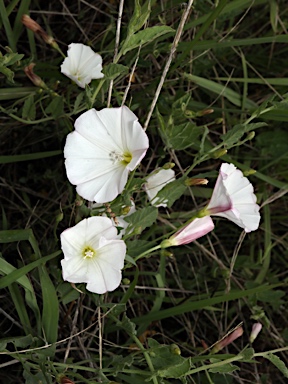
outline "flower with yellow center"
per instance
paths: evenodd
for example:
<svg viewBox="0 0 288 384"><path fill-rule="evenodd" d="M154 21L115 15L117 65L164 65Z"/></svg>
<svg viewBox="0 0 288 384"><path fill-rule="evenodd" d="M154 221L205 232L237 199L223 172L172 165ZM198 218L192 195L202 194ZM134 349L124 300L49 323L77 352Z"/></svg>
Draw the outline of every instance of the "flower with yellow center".
<svg viewBox="0 0 288 384"><path fill-rule="evenodd" d="M149 145L148 137L140 125L136 116L128 107L124 106L118 108L105 108L99 111L92 109L82 114L75 122L75 129L72 133L68 134L64 150L66 172L69 180L76 188L78 194L87 200L102 203L110 202L116 198L123 190L126 184L129 172L135 169L145 155Z"/></svg>
<svg viewBox="0 0 288 384"><path fill-rule="evenodd" d="M68 47L67 57L66 57L61 66L61 72L75 82L80 88L85 88L85 85L90 83L92 79L98 79L103 77L105 75L101 73L102 67L102 58L99 54L94 52L89 46L84 45L80 43L71 43Z"/></svg>
<svg viewBox="0 0 288 384"><path fill-rule="evenodd" d="M121 270L124 265L124 260L126 252L126 246L124 241L117 238L117 230L108 217L92 217L83 220L73 227L69 228L62 232L60 237L62 250L65 258L61 261L63 275L63 279L72 283L87 283L86 289L95 293L102 294L108 291L113 291L119 286L122 277Z"/></svg>

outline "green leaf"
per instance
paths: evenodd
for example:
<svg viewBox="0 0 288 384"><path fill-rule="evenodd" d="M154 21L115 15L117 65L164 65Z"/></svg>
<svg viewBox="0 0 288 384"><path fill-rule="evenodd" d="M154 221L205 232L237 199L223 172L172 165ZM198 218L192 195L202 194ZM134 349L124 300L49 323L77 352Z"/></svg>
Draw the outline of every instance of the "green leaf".
<svg viewBox="0 0 288 384"><path fill-rule="evenodd" d="M150 241L142 240L135 240L131 241L128 241L127 244L127 252L131 257L135 257L151 248L151 243Z"/></svg>
<svg viewBox="0 0 288 384"><path fill-rule="evenodd" d="M222 366L212 368L208 370L208 372L213 373L230 373L237 370L241 370L240 369L238 366L228 363L229 364L221 365Z"/></svg>
<svg viewBox="0 0 288 384"><path fill-rule="evenodd" d="M184 358L178 354L173 353L173 350L170 345L164 345L160 344L155 340L149 337L148 341L149 349L148 351L154 368L157 372L157 375L164 378L179 378L185 375L190 369L192 365L190 358Z"/></svg>
<svg viewBox="0 0 288 384"><path fill-rule="evenodd" d="M11 337L0 339L0 344L3 343L7 344L8 343L13 343L15 347L20 348L26 348L32 344L34 339L33 338L31 334L30 334L26 336Z"/></svg>
<svg viewBox="0 0 288 384"><path fill-rule="evenodd" d="M248 361L252 361L250 360L254 357L255 351L253 348L248 348L244 349L244 350L240 352L240 354L243 358L243 360Z"/></svg>
<svg viewBox="0 0 288 384"><path fill-rule="evenodd" d="M21 60L24 56L24 54L13 53L12 51L12 53L8 53L3 56L0 61L6 66L10 66L16 63L16 62Z"/></svg>
<svg viewBox="0 0 288 384"><path fill-rule="evenodd" d="M45 263L53 258L54 258L60 254L61 254L61 251L58 251L54 253L45 257L43 257L21 268L13 270L13 271L6 276L0 279L0 289L8 286L17 280L21 277L40 265Z"/></svg>
<svg viewBox="0 0 288 384"><path fill-rule="evenodd" d="M107 80L113 80L121 75L121 77L122 77L128 73L129 69L128 67L120 64L111 63L103 67L103 72L105 76L106 81Z"/></svg>
<svg viewBox="0 0 288 384"><path fill-rule="evenodd" d="M53 98L49 105L46 107L45 111L48 115L51 114L55 119L61 115L63 114L64 103L63 102L63 97L61 96L55 96L57 97Z"/></svg>
<svg viewBox="0 0 288 384"><path fill-rule="evenodd" d="M36 112L34 99L34 95L32 93L25 101L23 107L22 114L22 118L25 119L31 120L35 120Z"/></svg>
<svg viewBox="0 0 288 384"><path fill-rule="evenodd" d="M271 353L272 354L265 355L267 354L263 354L264 359L265 358L274 364L281 372L284 376L286 378L288 378L288 370L284 362L277 356Z"/></svg>
<svg viewBox="0 0 288 384"><path fill-rule="evenodd" d="M72 114L73 113L74 114L78 113L78 110L80 105L82 101L84 96L84 92L82 92L78 94L74 103L73 110Z"/></svg>
<svg viewBox="0 0 288 384"><path fill-rule="evenodd" d="M66 305L73 301L78 299L80 295L80 294L76 289L72 288L71 284L66 282L64 282L58 286L57 289L57 290L60 294L61 299L62 303Z"/></svg>
<svg viewBox="0 0 288 384"><path fill-rule="evenodd" d="M202 309L213 305L227 302L245 297L248 297L257 294L261 292L268 291L273 289L282 284L275 284L273 285L262 285L258 287L250 289L244 290L239 290L231 291L228 295L227 293L216 295L215 297L193 301L194 300L189 300L186 302L178 305L174 305L169 308L161 310L156 313L149 313L139 317L132 319L136 324L140 324L144 322L148 322L157 321L168 317L180 315L185 313Z"/></svg>
<svg viewBox="0 0 288 384"><path fill-rule="evenodd" d="M166 131L166 139L165 143L168 148L172 148L175 150L181 150L187 148L191 146L196 142L200 135L203 135L204 131L204 127L198 127L195 123L187 122L187 123L176 125L174 125Z"/></svg>
<svg viewBox="0 0 288 384"><path fill-rule="evenodd" d="M54 343L57 341L58 329L59 309L59 305L57 295L54 286L44 265L40 265L38 269L39 273L42 292L43 305L42 318L43 330L45 338L48 343Z"/></svg>
<svg viewBox="0 0 288 384"><path fill-rule="evenodd" d="M129 319L125 313L124 312L122 319L123 320L120 320L116 321L116 326L121 328L126 331L129 335L136 335L136 325Z"/></svg>
<svg viewBox="0 0 288 384"><path fill-rule="evenodd" d="M41 323L39 307L38 306L35 293L32 285L30 281L27 276L24 275L18 279L17 283L23 287L25 291L25 300L28 306L33 310L37 323L37 328L39 334L41 328L40 326L40 322ZM10 264L5 260L1 258L0 259L0 272L6 275L10 275L9 274L14 271L18 271L15 267ZM9 293L16 295L17 293L14 286L13 290ZM23 303L23 297L21 294L21 300ZM27 324L28 326L29 322L29 320ZM28 331L31 332L31 330Z"/></svg>
<svg viewBox="0 0 288 384"><path fill-rule="evenodd" d="M175 32L173 31L175 30L170 27L166 26L153 26L155 27L150 27L135 34L125 40L121 49L121 54L125 55L128 52L140 46L141 45L152 42L152 41L161 36L168 33Z"/></svg>
<svg viewBox="0 0 288 384"><path fill-rule="evenodd" d="M186 178L180 178L180 179L173 181L169 183L163 188L158 192L157 197L160 199L156 202L159 203L162 201L165 201L168 207L171 207L174 203L177 200L182 196L185 191L187 187L184 183L185 179Z"/></svg>
<svg viewBox="0 0 288 384"><path fill-rule="evenodd" d="M234 126L234 127L225 134L220 136L223 141L225 146L229 148L234 145L234 144L239 142L243 135L248 132L259 128L265 126L267 126L267 124L263 122L258 122L260 123L246 124L238 124Z"/></svg>
<svg viewBox="0 0 288 384"><path fill-rule="evenodd" d="M157 218L158 214L158 209L155 207L145 207L145 208L138 210L132 214L126 217L125 218L125 222L126 221L130 224L126 230L126 231L129 230L130 225L133 228L137 229L137 233L139 233L143 231L146 227L148 227L152 226L155 222Z"/></svg>
<svg viewBox="0 0 288 384"><path fill-rule="evenodd" d="M134 5L134 11L129 23L127 33L127 37L126 39L130 38L134 33L141 29L148 19L150 15L151 9L151 3L155 3L156 1L147 0L145 4L141 7L140 2L139 0L135 0Z"/></svg>
<svg viewBox="0 0 288 384"><path fill-rule="evenodd" d="M9 81L13 83L14 83L14 72L12 71L8 68L7 67L0 64L0 71L8 80Z"/></svg>

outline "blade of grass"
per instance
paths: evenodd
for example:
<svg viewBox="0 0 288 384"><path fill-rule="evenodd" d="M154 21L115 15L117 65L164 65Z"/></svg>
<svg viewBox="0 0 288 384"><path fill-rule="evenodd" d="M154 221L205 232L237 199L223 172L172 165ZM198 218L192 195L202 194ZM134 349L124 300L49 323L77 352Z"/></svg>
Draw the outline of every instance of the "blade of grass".
<svg viewBox="0 0 288 384"><path fill-rule="evenodd" d="M20 0L12 0L10 1L9 2L9 3L6 8L6 13L8 17L9 17L12 12L17 5L19 1ZM0 21L0 28L2 28L3 24L1 18Z"/></svg>
<svg viewBox="0 0 288 384"><path fill-rule="evenodd" d="M187 302L171 308L160 311L156 313L149 313L149 314L131 319L135 324L141 324L144 322L149 322L156 321L173 316L181 315L188 312L202 309L208 306L212 306L216 304L220 304L234 300L236 300L270 290L271 290L282 285L283 284L276 284L272 285L263 285L259 287L245 290L241 291L237 290L237 291L211 298L197 301L193 302Z"/></svg>
<svg viewBox="0 0 288 384"><path fill-rule="evenodd" d="M33 311L36 319L37 329L38 335L42 334L41 333L41 320L40 313L35 294L34 289L27 276L23 275L18 279L16 280L18 284L22 286L24 288L25 292L25 300L27 304ZM14 271L18 270L4 259L0 258L0 270L3 274L8 275ZM15 285L15 283L12 283L12 285Z"/></svg>
<svg viewBox="0 0 288 384"><path fill-rule="evenodd" d="M22 0L20 5L15 19L13 31L15 42L16 46L18 41L18 40L22 31L23 27L21 20L22 15L24 14L28 14L31 1L32 0Z"/></svg>
<svg viewBox="0 0 288 384"><path fill-rule="evenodd" d="M225 85L220 84L213 81L190 74L184 72L183 76L190 81L194 82L194 83L203 88L218 95L219 96L223 96L228 99L231 103L239 107L241 107L242 102L242 96L233 90L229 88ZM253 109L257 107L257 104L247 98L247 101L244 106L248 109Z"/></svg>
<svg viewBox="0 0 288 384"><path fill-rule="evenodd" d="M5 31L7 37L8 43L13 52L17 52L16 47L15 37L14 37L13 33L9 19L5 5L3 0L0 0L0 15Z"/></svg>
<svg viewBox="0 0 288 384"><path fill-rule="evenodd" d="M32 270L37 267L56 257L61 254L62 251L57 251L50 255L41 258L29 264L10 273L6 276L0 279L0 289L8 286L20 278L24 275L25 275Z"/></svg>
<svg viewBox="0 0 288 384"><path fill-rule="evenodd" d="M9 291L14 305L16 310L19 317L20 323L22 324L24 331L26 335L31 334L33 331L27 311L19 288L17 284L15 283L14 283L9 286Z"/></svg>
<svg viewBox="0 0 288 384"><path fill-rule="evenodd" d="M0 164L16 163L17 162L35 160L39 159L52 157L54 156L61 155L63 152L60 150L54 150L56 151L51 151L43 152L28 154L8 156L0 156Z"/></svg>
<svg viewBox="0 0 288 384"><path fill-rule="evenodd" d="M55 288L44 265L40 265L38 269L39 273L42 292L43 306L42 315L42 319L43 331L45 336L45 340L49 343L55 343L57 340L58 331L59 309L59 305L57 296Z"/></svg>

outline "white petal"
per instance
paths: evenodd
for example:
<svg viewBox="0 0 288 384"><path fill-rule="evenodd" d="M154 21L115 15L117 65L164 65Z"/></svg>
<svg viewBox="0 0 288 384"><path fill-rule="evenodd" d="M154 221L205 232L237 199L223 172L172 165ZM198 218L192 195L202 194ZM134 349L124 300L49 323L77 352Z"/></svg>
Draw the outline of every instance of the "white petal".
<svg viewBox="0 0 288 384"><path fill-rule="evenodd" d="M255 230L259 227L260 218L259 207L256 203L256 198L253 187L247 178L242 175L244 174L232 164L223 163L221 166L215 187L210 201L207 208L211 215L214 215L227 218L248 232Z"/></svg>
<svg viewBox="0 0 288 384"><path fill-rule="evenodd" d="M123 190L127 181L129 171L135 168L144 156L148 147L148 139L146 134L138 122L136 116L126 107L106 109L99 111L92 109L82 114L75 122L75 131L68 135L64 149L65 165L68 179L73 184L77 186L77 192L84 198L90 201L96 201L100 203L104 203L114 200ZM122 159L127 155L132 157L130 163L126 164ZM135 144L131 140L135 135Z"/></svg>
<svg viewBox="0 0 288 384"><path fill-rule="evenodd" d="M68 46L67 56L61 66L61 72L71 79L77 83L80 87L85 88L85 85L90 83L92 79L96 79L101 78L105 75L101 73L102 67L102 59L100 55L96 53L88 46L78 43L73 43Z"/></svg>
<svg viewBox="0 0 288 384"><path fill-rule="evenodd" d="M108 291L112 291L116 289L120 284L122 275L121 272L122 267L123 269L126 250L126 244L121 240L104 241L106 240L102 238L102 247L98 249L97 256L93 259L88 273L89 277L89 282L87 285L87 289L93 292L100 294L104 293Z"/></svg>
<svg viewBox="0 0 288 384"><path fill-rule="evenodd" d="M126 250L125 242L117 239L117 231L108 217L92 217L83 220L73 227L66 230L60 235L62 249L64 254L64 258L61 262L63 274L63 279L75 283L87 283L87 289L93 292L100 293L113 290L121 283L121 269L123 269ZM87 247L96 252L92 258L87 257L83 258L83 250Z"/></svg>
<svg viewBox="0 0 288 384"><path fill-rule="evenodd" d="M161 206L165 207L168 205L164 203L158 204L157 205L157 201L160 199L159 198L155 198L160 190L165 187L168 183L173 181L174 179L175 181L175 174L174 170L170 169L162 169L154 171L150 176L147 177L144 187L148 196L149 200L152 201L152 204L158 207Z"/></svg>

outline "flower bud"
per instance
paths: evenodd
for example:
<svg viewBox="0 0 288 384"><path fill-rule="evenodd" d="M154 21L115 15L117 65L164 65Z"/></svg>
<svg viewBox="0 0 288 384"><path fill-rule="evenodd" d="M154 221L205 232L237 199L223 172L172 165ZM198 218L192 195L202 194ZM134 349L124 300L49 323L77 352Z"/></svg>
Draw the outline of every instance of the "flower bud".
<svg viewBox="0 0 288 384"><path fill-rule="evenodd" d="M209 216L201 218L197 218L195 219L187 225L182 228L168 239L161 242L161 248L164 248L172 246L176 246L190 243L199 238L205 235L214 229L214 225L212 220Z"/></svg>
<svg viewBox="0 0 288 384"><path fill-rule="evenodd" d="M207 185L209 181L207 179L197 178L189 178L185 180L185 185L189 186L198 185Z"/></svg>
<svg viewBox="0 0 288 384"><path fill-rule="evenodd" d="M52 36L48 35L44 29L35 21L29 16L25 14L23 14L21 20L22 22L25 27L29 29L33 32L41 37L44 41L45 42L53 47L53 48L58 49L60 48Z"/></svg>
<svg viewBox="0 0 288 384"><path fill-rule="evenodd" d="M34 73L33 69L35 65L35 63L31 63L23 69L26 75L32 82L35 86L42 88L47 89L47 87L43 80L37 75Z"/></svg>
<svg viewBox="0 0 288 384"><path fill-rule="evenodd" d="M211 352L213 353L217 353L218 352L228 345L241 336L242 336L243 332L244 332L242 327L239 327L231 333L226 337L215 344Z"/></svg>
<svg viewBox="0 0 288 384"><path fill-rule="evenodd" d="M162 168L163 169L167 170L168 169L172 169L175 165L175 163L167 162L169 163L165 163Z"/></svg>
<svg viewBox="0 0 288 384"><path fill-rule="evenodd" d="M179 355L177 356L181 355L181 351L179 347L177 346L179 345L173 344L170 345L170 350L173 355Z"/></svg>
<svg viewBox="0 0 288 384"><path fill-rule="evenodd" d="M40 25L26 14L23 14L21 20L22 22L25 27L29 29L33 32L36 33L40 33L38 34L45 32Z"/></svg>
<svg viewBox="0 0 288 384"><path fill-rule="evenodd" d="M252 327L252 329L249 339L250 343L253 343L255 339L256 339L262 328L262 324L260 323L254 323Z"/></svg>
<svg viewBox="0 0 288 384"><path fill-rule="evenodd" d="M211 156L212 158L217 159L223 156L227 153L227 150L225 149L222 149L218 150L212 153Z"/></svg>
<svg viewBox="0 0 288 384"><path fill-rule="evenodd" d="M250 131L252 132L249 132L246 138L248 140L252 140L255 136L255 131Z"/></svg>
<svg viewBox="0 0 288 384"><path fill-rule="evenodd" d="M197 117L201 117L206 115L214 113L214 110L212 109L205 109L207 110L202 110L197 112L196 115Z"/></svg>

